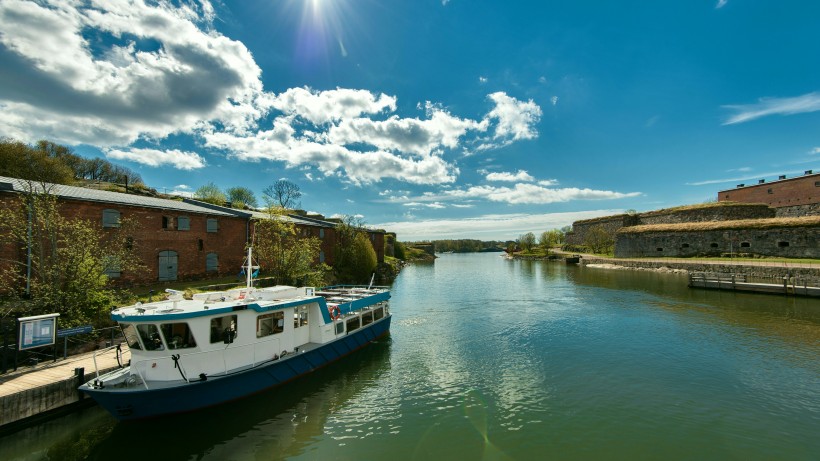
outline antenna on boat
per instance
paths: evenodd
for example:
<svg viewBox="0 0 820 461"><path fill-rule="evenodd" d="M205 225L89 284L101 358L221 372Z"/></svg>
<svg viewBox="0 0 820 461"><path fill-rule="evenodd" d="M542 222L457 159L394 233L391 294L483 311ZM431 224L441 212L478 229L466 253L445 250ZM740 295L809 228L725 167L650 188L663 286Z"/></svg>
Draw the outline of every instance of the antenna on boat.
<svg viewBox="0 0 820 461"><path fill-rule="evenodd" d="M372 285L373 285L375 276L375 272L373 272L371 278L370 282L368 286L368 290L371 289Z"/></svg>

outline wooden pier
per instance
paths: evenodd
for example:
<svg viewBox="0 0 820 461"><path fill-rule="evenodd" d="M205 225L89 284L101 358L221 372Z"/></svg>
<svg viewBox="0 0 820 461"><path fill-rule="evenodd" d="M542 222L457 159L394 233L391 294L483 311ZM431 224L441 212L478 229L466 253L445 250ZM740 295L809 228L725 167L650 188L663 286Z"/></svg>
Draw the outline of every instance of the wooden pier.
<svg viewBox="0 0 820 461"><path fill-rule="evenodd" d="M726 274L712 273L694 272L689 274L689 288L700 288L726 290L760 293L779 294L785 295L800 296L820 297L820 287L812 286L808 286L805 280L801 281L793 277L783 277L782 283L770 283L748 282L746 276L742 274Z"/></svg>

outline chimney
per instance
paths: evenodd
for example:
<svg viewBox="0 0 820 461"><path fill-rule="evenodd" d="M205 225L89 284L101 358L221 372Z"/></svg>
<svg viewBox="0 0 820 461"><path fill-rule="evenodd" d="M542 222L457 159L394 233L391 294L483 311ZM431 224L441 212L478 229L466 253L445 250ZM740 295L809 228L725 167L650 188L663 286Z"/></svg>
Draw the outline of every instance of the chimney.
<svg viewBox="0 0 820 461"><path fill-rule="evenodd" d="M743 183L739 184L738 183L737 188L741 188L745 186L745 184L741 184Z"/></svg>
<svg viewBox="0 0 820 461"><path fill-rule="evenodd" d="M783 180L786 179L786 175L780 175L779 178L779 180Z"/></svg>
<svg viewBox="0 0 820 461"><path fill-rule="evenodd" d="M765 183L765 179L760 179L758 183L761 184Z"/></svg>
<svg viewBox="0 0 820 461"><path fill-rule="evenodd" d="M811 170L807 170L803 173L806 175L809 175L813 173L813 171Z"/></svg>

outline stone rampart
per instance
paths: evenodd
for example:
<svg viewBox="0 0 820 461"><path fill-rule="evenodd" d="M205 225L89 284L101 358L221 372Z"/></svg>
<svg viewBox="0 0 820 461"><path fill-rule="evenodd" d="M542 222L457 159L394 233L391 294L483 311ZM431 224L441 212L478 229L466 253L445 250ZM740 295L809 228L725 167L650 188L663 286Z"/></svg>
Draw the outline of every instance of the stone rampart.
<svg viewBox="0 0 820 461"><path fill-rule="evenodd" d="M781 207L776 209L776 217L792 217L815 216L820 216L820 203L810 204Z"/></svg>
<svg viewBox="0 0 820 461"><path fill-rule="evenodd" d="M640 225L663 224L676 224L700 222L728 221L775 218L776 210L764 204L754 204L723 202L688 207L681 207L657 210L643 213L615 215L573 222L573 232L567 235L566 242L573 245L583 245L587 234L592 227L600 226L608 234L614 236L622 228Z"/></svg>
<svg viewBox="0 0 820 461"><path fill-rule="evenodd" d="M792 258L820 258L820 226L794 227L734 229L722 229L691 231L677 231L639 232L622 231L616 235L615 256L620 258L641 257L674 257L719 256L726 254L743 254Z"/></svg>

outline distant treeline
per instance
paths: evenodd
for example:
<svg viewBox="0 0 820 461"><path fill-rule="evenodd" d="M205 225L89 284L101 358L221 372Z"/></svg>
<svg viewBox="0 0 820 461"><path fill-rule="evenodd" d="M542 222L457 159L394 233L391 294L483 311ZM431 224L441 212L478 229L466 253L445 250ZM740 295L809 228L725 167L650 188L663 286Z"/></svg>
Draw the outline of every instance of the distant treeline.
<svg viewBox="0 0 820 461"><path fill-rule="evenodd" d="M456 253L481 252L492 251L503 251L507 243L502 241L484 241L468 239L459 239L457 240L438 240L419 242L408 242L405 244L411 246L415 244L434 244L436 252L441 253L451 252Z"/></svg>
<svg viewBox="0 0 820 461"><path fill-rule="evenodd" d="M97 158L87 159L74 154L68 147L44 140L39 141L34 145L28 145L22 142L2 137L0 141L0 176L4 176L36 181L40 181L58 184L71 184L78 180L87 180L117 183L125 183L134 185L143 183L141 176L130 169L113 164L106 160Z"/></svg>

